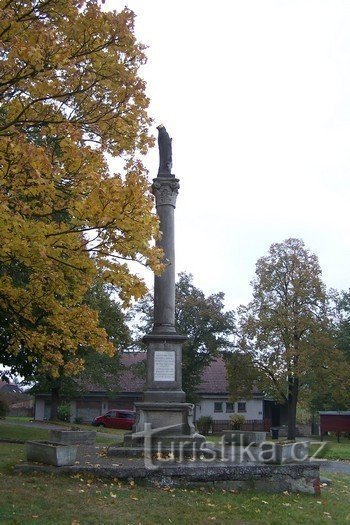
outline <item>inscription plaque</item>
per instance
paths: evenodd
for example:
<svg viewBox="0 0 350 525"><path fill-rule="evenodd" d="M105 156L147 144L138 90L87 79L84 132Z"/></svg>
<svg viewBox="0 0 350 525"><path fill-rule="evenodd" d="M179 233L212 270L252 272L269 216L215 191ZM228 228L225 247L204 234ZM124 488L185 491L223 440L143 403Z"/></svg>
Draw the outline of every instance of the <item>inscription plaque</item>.
<svg viewBox="0 0 350 525"><path fill-rule="evenodd" d="M154 351L154 381L175 381L175 351Z"/></svg>

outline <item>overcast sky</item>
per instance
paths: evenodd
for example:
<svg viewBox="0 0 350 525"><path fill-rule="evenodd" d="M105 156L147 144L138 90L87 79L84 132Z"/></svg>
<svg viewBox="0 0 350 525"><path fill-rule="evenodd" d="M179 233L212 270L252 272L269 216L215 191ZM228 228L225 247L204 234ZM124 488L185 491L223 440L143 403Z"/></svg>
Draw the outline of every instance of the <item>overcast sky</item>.
<svg viewBox="0 0 350 525"><path fill-rule="evenodd" d="M254 275L256 259L266 254L271 244L292 237L302 238L309 249L318 255L326 286L342 289L350 288L350 238L349 234L350 166L350 1L266 0L171 0L107 0L104 8L121 9L125 4L137 14L136 37L148 46L148 63L142 70L151 102L150 113L156 124L163 122L173 140L173 172L180 180L181 187L176 210L176 270L193 273L196 284L207 293L225 291L227 308L248 302L251 297L250 282ZM156 146L144 161L152 178L157 175L158 151Z"/></svg>

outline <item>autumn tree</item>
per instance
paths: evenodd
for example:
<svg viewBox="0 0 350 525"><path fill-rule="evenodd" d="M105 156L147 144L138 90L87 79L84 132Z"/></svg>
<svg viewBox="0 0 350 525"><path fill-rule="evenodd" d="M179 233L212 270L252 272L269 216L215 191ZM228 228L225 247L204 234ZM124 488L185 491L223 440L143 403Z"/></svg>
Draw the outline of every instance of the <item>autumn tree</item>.
<svg viewBox="0 0 350 525"><path fill-rule="evenodd" d="M143 280L130 272L127 261L138 261L157 271L161 271L160 252L152 243L158 232L158 220L152 211L153 201L140 155L145 153L152 142L149 132L150 119L147 114L148 99L145 94L145 84L137 72L145 60L144 50L134 37L134 14L126 8L119 12L102 12L98 0L8 0L0 2L0 230L1 242L0 265L0 361L16 370L25 364L53 377L78 373L85 363L79 348L95 348L99 353L113 354L114 346L99 323L98 314L82 300L97 276L112 286L125 305L147 292ZM119 173L111 173L106 160L112 157L118 158Z"/></svg>
<svg viewBox="0 0 350 525"><path fill-rule="evenodd" d="M113 298L109 287L98 282L90 288L85 296L84 301L92 310L97 312L99 320L99 326L105 330L109 340L115 349L113 355L98 352L93 348L79 348L76 354L84 359L84 370L78 375L71 376L61 373L55 379L49 374L40 374L34 366L32 376L27 375L27 382L36 382L31 392L51 392L51 410L50 419L57 420L58 407L62 398L69 398L86 394L90 385L97 385L104 388L112 393L118 383L118 379L125 369L121 362L120 353L128 348L131 342L131 336L126 317L119 304ZM70 354L66 353L63 358L70 359Z"/></svg>
<svg viewBox="0 0 350 525"><path fill-rule="evenodd" d="M326 288L321 279L321 271L317 257L305 248L303 241L296 239L290 239L270 247L268 255L259 259L256 266L256 275L252 283L253 289L253 299L247 306L239 308L239 333L237 350L246 361L248 378L255 381L261 391L267 392L286 404L288 409L288 439L294 439L296 430L296 408L301 395L306 395L319 384L320 379L336 384L336 377L341 362L339 354L335 347L332 318L329 299ZM228 371L234 384L234 366ZM244 383L244 376L239 380Z"/></svg>
<svg viewBox="0 0 350 525"><path fill-rule="evenodd" d="M224 310L224 294L220 292L206 296L203 291L193 285L193 275L181 272L176 283L175 325L177 333L188 336L183 346L182 357L182 377L183 389L189 402L196 401L196 389L200 381L204 368L210 364L213 359L220 355L220 351L229 350L232 344L233 335L235 330L235 321L233 312ZM153 320L153 299L150 294L137 307L139 337L151 332Z"/></svg>

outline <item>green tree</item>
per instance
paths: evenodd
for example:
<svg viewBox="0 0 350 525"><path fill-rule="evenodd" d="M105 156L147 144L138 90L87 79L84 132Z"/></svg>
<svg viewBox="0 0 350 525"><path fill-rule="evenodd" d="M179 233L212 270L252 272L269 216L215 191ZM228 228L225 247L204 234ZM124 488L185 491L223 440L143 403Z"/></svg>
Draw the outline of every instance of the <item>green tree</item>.
<svg viewBox="0 0 350 525"><path fill-rule="evenodd" d="M325 365L314 371L313 388L309 393L308 403L312 413L316 413L320 410L348 410L350 402L350 292L342 292L335 297L336 307L336 312L334 328L334 342L335 346L331 353L331 357Z"/></svg>
<svg viewBox="0 0 350 525"><path fill-rule="evenodd" d="M348 361L350 362L350 290L347 292L342 292L339 297L337 303L337 307L339 318L337 329L337 345L339 349L343 351Z"/></svg>
<svg viewBox="0 0 350 525"><path fill-rule="evenodd" d="M183 346L182 359L182 375L183 389L189 402L196 401L196 389L200 381L204 368L223 351L231 348L233 335L235 330L234 312L224 310L224 294L221 292L207 296L193 284L192 274L180 273L176 285L176 297L175 320L177 333L188 337ZM151 331L153 322L153 298L150 294L142 300L136 309L136 317L138 328L138 336L142 336Z"/></svg>
<svg viewBox="0 0 350 525"><path fill-rule="evenodd" d="M303 241L296 239L290 239L270 247L268 255L259 259L256 266L256 275L252 283L253 289L253 300L246 306L239 307L239 334L237 346L247 362L247 376L249 383L253 377L261 391L267 392L286 404L288 409L288 439L294 439L296 428L296 410L300 395L309 395L313 388L317 390L321 377L330 385L340 367L339 354L335 347L333 322L329 296L321 279L321 271L317 257L305 248ZM231 367L230 374L232 382L235 368ZM245 381L241 376L240 381Z"/></svg>

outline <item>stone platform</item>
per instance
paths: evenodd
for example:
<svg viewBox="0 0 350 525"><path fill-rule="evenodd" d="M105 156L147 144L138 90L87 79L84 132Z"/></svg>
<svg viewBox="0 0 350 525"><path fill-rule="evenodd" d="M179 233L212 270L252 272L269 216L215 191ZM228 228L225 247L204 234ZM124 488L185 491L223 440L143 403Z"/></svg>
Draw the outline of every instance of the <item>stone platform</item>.
<svg viewBox="0 0 350 525"><path fill-rule="evenodd" d="M240 464L218 461L213 462L200 460L196 461L188 461L180 463L154 460L150 461L143 458L107 457L107 451L104 447L79 445L78 450L77 463L72 466L55 467L33 463L24 462L15 466L15 472L47 472L55 475L70 474L90 475L128 481L133 480L137 483L157 487L177 486L198 487L207 486L240 490L254 490L262 492L297 492L317 495L320 491L319 464L308 462L284 465Z"/></svg>

